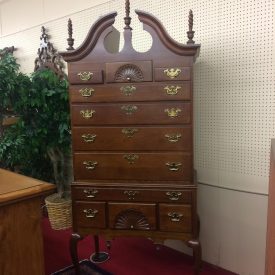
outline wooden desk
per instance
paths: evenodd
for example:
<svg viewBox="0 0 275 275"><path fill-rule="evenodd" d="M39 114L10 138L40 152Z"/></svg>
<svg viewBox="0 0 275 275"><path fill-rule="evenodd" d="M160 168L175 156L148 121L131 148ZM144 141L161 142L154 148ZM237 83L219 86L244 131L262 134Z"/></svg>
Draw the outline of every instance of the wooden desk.
<svg viewBox="0 0 275 275"><path fill-rule="evenodd" d="M54 192L55 187L54 185L37 180L8 171L0 169L0 274L7 275L44 275L44 269L43 244L41 228L41 197Z"/></svg>

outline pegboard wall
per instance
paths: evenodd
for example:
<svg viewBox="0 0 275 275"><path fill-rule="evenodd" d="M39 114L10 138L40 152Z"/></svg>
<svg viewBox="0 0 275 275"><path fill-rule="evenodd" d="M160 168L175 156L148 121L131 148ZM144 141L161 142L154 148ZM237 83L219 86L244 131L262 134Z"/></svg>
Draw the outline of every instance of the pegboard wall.
<svg viewBox="0 0 275 275"><path fill-rule="evenodd" d="M187 41L186 32L188 28L188 15L189 9L193 9L194 17L195 42L201 44L201 52L196 64L194 72L195 160L195 164L198 174L198 180L203 183L252 192L267 193L269 166L270 139L275 137L275 102L274 79L274 54L273 50L274 42L274 0L179 0L169 1L139 0L131 2L131 11L134 47L139 51L145 51L150 47L151 41L150 36L145 32L134 13L134 9L140 9L151 13L161 20L167 31L177 41L183 43ZM44 23L52 42L56 49L63 51L67 46L67 21L70 16L73 22L73 36L75 40L75 47L79 46L85 37L92 23L100 16L112 11L118 12L115 26L119 31L123 31L124 1L120 0L114 0L101 5L72 14L60 19ZM0 48L13 45L18 48L15 55L20 63L22 71L26 73L32 72L34 67L34 61L39 44L39 39L41 26L37 26L30 29L11 35L0 38Z"/></svg>

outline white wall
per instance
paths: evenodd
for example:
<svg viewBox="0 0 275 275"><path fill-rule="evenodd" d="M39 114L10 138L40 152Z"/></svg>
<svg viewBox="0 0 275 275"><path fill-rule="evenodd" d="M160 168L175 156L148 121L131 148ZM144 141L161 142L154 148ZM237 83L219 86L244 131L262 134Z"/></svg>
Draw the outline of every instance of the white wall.
<svg viewBox="0 0 275 275"><path fill-rule="evenodd" d="M274 54L272 50L274 31L274 0L232 0L228 1L216 0L185 0L166 1L140 0L132 2L131 15L133 19L132 24L134 28L134 45L139 50L144 50L149 44L149 39L136 18L133 11L136 8L148 11L160 19L172 37L185 44L188 21L188 12L191 7L194 13L195 42L202 44L200 56L195 67L194 99L195 103L195 163L199 178L198 208L201 220L201 237L204 260L243 275L264 275L264 255L265 245L269 156L270 139L275 136ZM82 42L91 24L101 15L117 9L119 13L115 25L121 31L123 27L124 5L123 0L103 1L88 1L16 0L1 0L0 7L1 32L0 47L15 45L18 49L15 54L18 58L24 72L29 73L33 70L33 62L38 48L41 23L45 26L51 36L50 40L58 50L64 50L67 46L67 20L70 16L73 21L75 43L76 47ZM180 242L169 242L169 245L184 249Z"/></svg>

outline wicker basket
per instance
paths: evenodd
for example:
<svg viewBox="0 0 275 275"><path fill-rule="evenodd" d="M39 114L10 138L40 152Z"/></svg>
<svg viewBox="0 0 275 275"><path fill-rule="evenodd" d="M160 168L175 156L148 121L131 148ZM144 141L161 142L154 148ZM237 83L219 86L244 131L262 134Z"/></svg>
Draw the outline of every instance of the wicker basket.
<svg viewBox="0 0 275 275"><path fill-rule="evenodd" d="M45 198L45 203L47 208L49 220L51 225L52 229L57 230L67 229L71 227L72 225L72 204L71 199L66 199L62 198L59 194L55 193Z"/></svg>

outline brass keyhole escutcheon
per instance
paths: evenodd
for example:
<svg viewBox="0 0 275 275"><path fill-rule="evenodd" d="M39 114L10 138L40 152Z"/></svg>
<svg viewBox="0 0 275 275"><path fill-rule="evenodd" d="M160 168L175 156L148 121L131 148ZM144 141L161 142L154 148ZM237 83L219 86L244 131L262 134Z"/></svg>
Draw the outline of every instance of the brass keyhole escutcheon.
<svg viewBox="0 0 275 275"><path fill-rule="evenodd" d="M133 94L136 90L136 87L134 86L126 85L128 86L124 86L119 89L123 92L124 95L129 96Z"/></svg>
<svg viewBox="0 0 275 275"><path fill-rule="evenodd" d="M136 195L140 192L139 191L133 190L126 190L125 189L124 194L127 195L129 200L134 200Z"/></svg>
<svg viewBox="0 0 275 275"><path fill-rule="evenodd" d="M137 159L139 159L139 156L135 154L127 154L122 157L127 160L129 164L134 164Z"/></svg>
<svg viewBox="0 0 275 275"><path fill-rule="evenodd" d="M138 132L138 129L132 128L123 128L121 132L127 136L127 138L132 138L134 134Z"/></svg>
<svg viewBox="0 0 275 275"><path fill-rule="evenodd" d="M121 111L122 110L124 111L126 115L131 115L138 110L138 107L134 105L124 105L121 107Z"/></svg>

